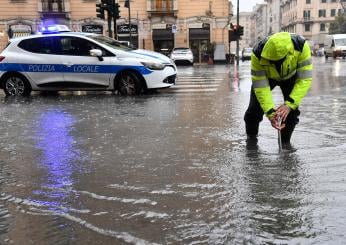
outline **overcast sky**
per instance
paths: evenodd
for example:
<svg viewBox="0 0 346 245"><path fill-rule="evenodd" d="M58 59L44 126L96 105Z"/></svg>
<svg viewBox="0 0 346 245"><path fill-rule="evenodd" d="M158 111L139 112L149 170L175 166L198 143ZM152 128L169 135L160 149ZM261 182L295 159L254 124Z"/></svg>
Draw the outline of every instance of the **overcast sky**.
<svg viewBox="0 0 346 245"><path fill-rule="evenodd" d="M251 12L253 8L256 4L257 3L263 3L263 0L239 0L239 11L242 12ZM236 15L237 7L237 0L231 0L234 7L233 8L234 15Z"/></svg>

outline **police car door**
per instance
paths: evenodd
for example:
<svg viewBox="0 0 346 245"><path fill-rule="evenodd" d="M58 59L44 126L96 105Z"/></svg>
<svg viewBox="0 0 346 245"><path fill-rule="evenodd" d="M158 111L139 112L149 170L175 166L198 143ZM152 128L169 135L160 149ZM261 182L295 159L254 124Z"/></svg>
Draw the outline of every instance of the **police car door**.
<svg viewBox="0 0 346 245"><path fill-rule="evenodd" d="M94 89L98 88L103 89L109 87L110 83L110 79L111 73L107 69L111 64L110 59L99 59L98 57L94 57L90 55L90 49L99 49L104 50L96 44L88 40L81 37L75 36L65 36L60 36L60 40L62 48L62 63L64 67L64 76L65 84L71 88L80 87Z"/></svg>
<svg viewBox="0 0 346 245"><path fill-rule="evenodd" d="M18 56L18 60L22 65L24 70L30 79L39 87L46 87L51 86L51 84L59 83L64 81L63 77L63 73L61 71L61 60L58 54L60 53L59 48L57 44L55 36L45 36L43 37L35 37L23 40L18 45L18 47L26 51L27 51Z"/></svg>

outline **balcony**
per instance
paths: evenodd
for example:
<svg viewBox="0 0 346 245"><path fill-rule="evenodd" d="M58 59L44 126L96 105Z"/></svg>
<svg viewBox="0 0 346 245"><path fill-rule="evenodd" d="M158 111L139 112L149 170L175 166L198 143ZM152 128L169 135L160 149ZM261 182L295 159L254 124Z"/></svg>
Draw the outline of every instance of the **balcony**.
<svg viewBox="0 0 346 245"><path fill-rule="evenodd" d="M177 16L178 8L177 0L147 0L147 11L150 17L151 16L171 16L175 17Z"/></svg>
<svg viewBox="0 0 346 245"><path fill-rule="evenodd" d="M312 23L316 21L318 19L311 17L304 17L302 18L298 18L296 21L296 22L301 23L307 24L308 23Z"/></svg>
<svg viewBox="0 0 346 245"><path fill-rule="evenodd" d="M41 14L41 18L44 19L70 19L70 15L69 10L65 4L65 0L40 0L42 1L38 3L39 5L39 11Z"/></svg>
<svg viewBox="0 0 346 245"><path fill-rule="evenodd" d="M297 25L298 24L311 24L321 22L319 18L309 17L303 17L301 18L294 18L296 19L289 18L291 19L284 18L282 23L282 27L284 28L288 28L288 27Z"/></svg>

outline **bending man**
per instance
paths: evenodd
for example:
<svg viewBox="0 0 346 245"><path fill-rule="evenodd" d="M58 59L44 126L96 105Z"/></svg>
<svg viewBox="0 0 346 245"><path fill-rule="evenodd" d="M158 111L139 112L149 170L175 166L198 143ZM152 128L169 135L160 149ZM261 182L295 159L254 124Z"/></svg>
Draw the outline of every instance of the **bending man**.
<svg viewBox="0 0 346 245"><path fill-rule="evenodd" d="M255 45L251 58L251 64L252 86L249 106L244 117L248 139L257 139L259 124L263 118L264 113L270 121L273 127L281 130L282 144L289 144L291 136L296 125L299 121L298 117L300 113L298 107L310 88L312 80L312 64L310 47L303 37L285 32L279 32L260 41ZM280 86L284 99L284 103L276 108L273 100L271 90L276 86ZM282 119L283 124L279 127L279 118Z"/></svg>

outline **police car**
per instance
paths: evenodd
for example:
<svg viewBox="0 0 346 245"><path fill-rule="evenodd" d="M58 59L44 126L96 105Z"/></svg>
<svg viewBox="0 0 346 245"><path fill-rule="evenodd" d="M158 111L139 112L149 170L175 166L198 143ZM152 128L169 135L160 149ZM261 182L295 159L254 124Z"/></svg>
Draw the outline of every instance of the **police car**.
<svg viewBox="0 0 346 245"><path fill-rule="evenodd" d="M177 70L175 64L167 56L151 51L138 49L134 50L127 47L115 40L104 36L90 33L60 32L52 34L39 34L11 39L6 47L0 55L0 86L4 91L6 95L14 96L19 95L29 95L31 91L88 90L104 90L117 91L123 95L137 95L148 89L165 88L172 86L175 82Z"/></svg>

